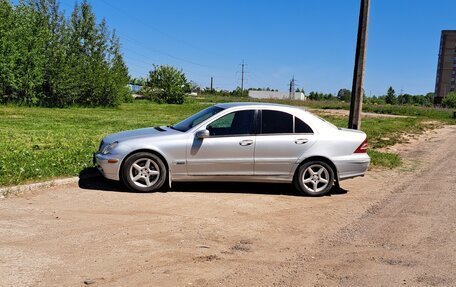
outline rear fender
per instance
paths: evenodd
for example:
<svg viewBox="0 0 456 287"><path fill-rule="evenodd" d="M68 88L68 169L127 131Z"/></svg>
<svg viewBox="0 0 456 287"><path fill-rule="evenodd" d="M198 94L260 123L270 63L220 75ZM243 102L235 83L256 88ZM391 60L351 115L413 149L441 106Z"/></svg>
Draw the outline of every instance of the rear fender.
<svg viewBox="0 0 456 287"><path fill-rule="evenodd" d="M339 177L339 172L335 164L328 158L324 156L320 156L314 155L316 156L312 156L301 159L294 167L292 171L293 177L296 176L298 170L301 165L307 162L312 161L322 161L326 163L331 166L334 172L336 183L337 186L339 186L340 176Z"/></svg>

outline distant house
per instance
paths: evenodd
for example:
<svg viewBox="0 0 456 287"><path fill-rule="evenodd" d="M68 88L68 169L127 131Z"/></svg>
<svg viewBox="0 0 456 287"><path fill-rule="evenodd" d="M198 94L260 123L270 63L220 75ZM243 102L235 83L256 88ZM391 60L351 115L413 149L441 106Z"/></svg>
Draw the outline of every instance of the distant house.
<svg viewBox="0 0 456 287"><path fill-rule="evenodd" d="M142 86L134 84L129 84L127 85L130 90L132 93L136 93L140 91L142 88Z"/></svg>
<svg viewBox="0 0 456 287"><path fill-rule="evenodd" d="M249 90L249 97L259 99L283 99L302 100L302 101L306 100L304 93L300 92L295 92L294 95L290 95L290 93L288 92L268 91L259 91Z"/></svg>

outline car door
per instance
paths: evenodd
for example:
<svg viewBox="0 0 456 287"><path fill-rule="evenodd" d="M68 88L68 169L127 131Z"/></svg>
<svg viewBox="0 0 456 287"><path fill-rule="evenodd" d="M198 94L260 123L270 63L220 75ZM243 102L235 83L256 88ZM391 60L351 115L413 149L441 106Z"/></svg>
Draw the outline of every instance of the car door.
<svg viewBox="0 0 456 287"><path fill-rule="evenodd" d="M255 153L255 175L269 175L286 176L290 175L293 167L297 162L298 158L315 142L315 135L310 127L300 119L291 114L282 111L270 110L261 110L260 123L260 130L256 140Z"/></svg>
<svg viewBox="0 0 456 287"><path fill-rule="evenodd" d="M254 165L254 155L255 139L254 130L255 126L256 110L242 110L229 113L215 120L204 127L209 131L209 137L201 139L195 136L191 141L189 148L187 150L187 169L188 175L197 175L201 176L212 175L253 175Z"/></svg>

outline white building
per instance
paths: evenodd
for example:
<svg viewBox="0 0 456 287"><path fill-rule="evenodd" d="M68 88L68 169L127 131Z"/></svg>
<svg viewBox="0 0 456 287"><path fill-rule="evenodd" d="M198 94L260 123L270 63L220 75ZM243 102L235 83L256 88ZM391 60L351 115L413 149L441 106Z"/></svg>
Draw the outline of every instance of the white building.
<svg viewBox="0 0 456 287"><path fill-rule="evenodd" d="M268 91L259 91L249 90L249 97L259 99L286 99L299 100L303 101L306 100L304 93L300 92L295 92L293 98L293 94L291 97L289 92Z"/></svg>

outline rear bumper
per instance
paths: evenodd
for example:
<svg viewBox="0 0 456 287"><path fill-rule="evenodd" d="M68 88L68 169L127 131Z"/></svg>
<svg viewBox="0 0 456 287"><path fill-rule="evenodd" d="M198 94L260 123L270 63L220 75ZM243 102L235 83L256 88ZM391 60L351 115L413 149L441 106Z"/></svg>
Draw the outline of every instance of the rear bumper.
<svg viewBox="0 0 456 287"><path fill-rule="evenodd" d="M121 161L122 160L118 159L115 155L104 155L100 153L94 153L93 156L93 162L105 178L118 181L120 179L119 176L119 172Z"/></svg>
<svg viewBox="0 0 456 287"><path fill-rule="evenodd" d="M339 179L342 180L360 176L364 176L364 175L368 168L370 164L370 157L365 153L361 153L359 154L355 154L347 156L339 157L333 160L333 161L336 166L338 171Z"/></svg>

